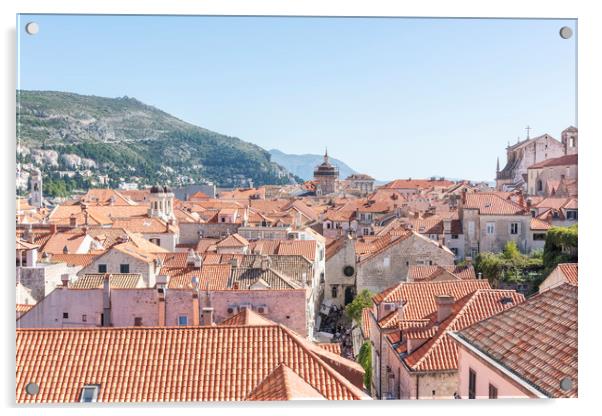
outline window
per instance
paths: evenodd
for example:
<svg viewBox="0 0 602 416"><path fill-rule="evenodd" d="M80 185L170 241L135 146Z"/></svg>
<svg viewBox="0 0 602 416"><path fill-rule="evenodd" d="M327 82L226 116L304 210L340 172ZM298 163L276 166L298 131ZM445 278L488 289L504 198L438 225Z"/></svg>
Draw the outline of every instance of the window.
<svg viewBox="0 0 602 416"><path fill-rule="evenodd" d="M383 267L386 268L390 267L390 257L388 256L383 258Z"/></svg>
<svg viewBox="0 0 602 416"><path fill-rule="evenodd" d="M457 239L459 238L458 234L452 234L451 237L451 239Z"/></svg>
<svg viewBox="0 0 602 416"><path fill-rule="evenodd" d="M346 277L350 277L354 275L355 271L354 267L349 265L348 265L344 267L343 272L343 273Z"/></svg>
<svg viewBox="0 0 602 416"><path fill-rule="evenodd" d="M85 315L82 315L82 322L87 322L87 315L83 314Z"/></svg>
<svg viewBox="0 0 602 416"><path fill-rule="evenodd" d="M519 223L511 223L510 226L510 234L515 235L517 235L519 232Z"/></svg>
<svg viewBox="0 0 602 416"><path fill-rule="evenodd" d="M458 258L458 248L450 248L450 249L456 258L457 256Z"/></svg>
<svg viewBox="0 0 602 416"><path fill-rule="evenodd" d="M188 319L186 315L182 315L178 317L178 325L183 326L189 325L188 324Z"/></svg>
<svg viewBox="0 0 602 416"><path fill-rule="evenodd" d="M533 236L533 240L536 241L544 241L546 238L546 234L544 233L534 233Z"/></svg>
<svg viewBox="0 0 602 416"><path fill-rule="evenodd" d="M489 384L489 399L497 399L498 397L498 389L494 386L491 384Z"/></svg>
<svg viewBox="0 0 602 416"><path fill-rule="evenodd" d="M474 236L475 228L475 222L473 221L469 221L468 224L468 233L471 238Z"/></svg>
<svg viewBox="0 0 602 416"><path fill-rule="evenodd" d="M160 239L158 238L150 238L149 241L150 242L156 245L160 246Z"/></svg>
<svg viewBox="0 0 602 416"><path fill-rule="evenodd" d="M142 317L135 317L134 320L134 326L142 326Z"/></svg>
<svg viewBox="0 0 602 416"><path fill-rule="evenodd" d="M98 264L98 273L107 273L107 265L105 264Z"/></svg>
<svg viewBox="0 0 602 416"><path fill-rule="evenodd" d="M69 316L68 312L63 312L63 319L68 319L69 317Z"/></svg>
<svg viewBox="0 0 602 416"><path fill-rule="evenodd" d="M331 297L333 298L337 298L338 292L338 287L335 285L334 284L331 288Z"/></svg>
<svg viewBox="0 0 602 416"><path fill-rule="evenodd" d="M533 209L531 211L531 215L533 218L536 217L537 211Z"/></svg>
<svg viewBox="0 0 602 416"><path fill-rule="evenodd" d="M80 402L96 402L99 394L100 386L98 385L85 385L82 389L81 393Z"/></svg>
<svg viewBox="0 0 602 416"><path fill-rule="evenodd" d="M120 273L130 273L130 265L128 264L120 264Z"/></svg>
<svg viewBox="0 0 602 416"><path fill-rule="evenodd" d="M543 191L543 184L541 180L538 180L537 183L537 191L539 192Z"/></svg>
<svg viewBox="0 0 602 416"><path fill-rule="evenodd" d="M567 211L566 214L567 214L566 216L567 220L577 220L577 211Z"/></svg>
<svg viewBox="0 0 602 416"><path fill-rule="evenodd" d="M469 399L475 399L476 397L476 373L473 369L469 369L469 392L468 390Z"/></svg>
<svg viewBox="0 0 602 416"><path fill-rule="evenodd" d="M488 222L486 225L486 234L489 235L494 235L495 233L495 223L491 222Z"/></svg>

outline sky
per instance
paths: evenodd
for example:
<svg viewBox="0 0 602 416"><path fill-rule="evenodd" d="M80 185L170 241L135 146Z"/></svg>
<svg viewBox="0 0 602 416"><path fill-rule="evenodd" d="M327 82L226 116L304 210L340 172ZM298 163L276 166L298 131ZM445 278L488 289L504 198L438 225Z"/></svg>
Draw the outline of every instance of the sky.
<svg viewBox="0 0 602 416"><path fill-rule="evenodd" d="M287 153L323 153L326 146L330 155L347 163L355 170L383 180L437 176L491 181L495 176L496 157L503 168L506 159L505 146L525 138L529 124L531 137L547 133L560 140L561 130L576 123L576 35L568 40L559 36L560 27L569 26L576 33L576 20L367 18L36 15L21 15L18 19L18 88L29 90L57 90L108 97L131 96L193 124L256 144L268 150L275 148ZM39 31L34 37L25 33L25 23L32 21L39 24Z"/></svg>

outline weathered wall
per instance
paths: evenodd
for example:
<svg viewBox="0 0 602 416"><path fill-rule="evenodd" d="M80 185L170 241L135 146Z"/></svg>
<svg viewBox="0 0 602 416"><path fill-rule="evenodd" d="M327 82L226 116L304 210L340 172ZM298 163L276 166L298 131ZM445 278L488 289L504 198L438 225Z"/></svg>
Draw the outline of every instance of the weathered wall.
<svg viewBox="0 0 602 416"><path fill-rule="evenodd" d="M358 264L357 277L357 293L366 288L374 293L378 293L386 289L406 280L409 265L425 264L440 265L454 265L454 254L445 249L440 247L425 237L414 234L409 237L388 248L377 255Z"/></svg>
<svg viewBox="0 0 602 416"><path fill-rule="evenodd" d="M214 319L216 323L220 323L226 319L231 317L237 312L228 313L228 308L248 303L251 304L253 310L257 312L257 307L262 306L267 306L267 312L263 315L268 319L284 325L303 336L308 336L308 323L306 317L306 292L304 289L288 290L271 290L230 290L210 291L208 297L206 293L201 293L201 309L204 307L214 307Z"/></svg>

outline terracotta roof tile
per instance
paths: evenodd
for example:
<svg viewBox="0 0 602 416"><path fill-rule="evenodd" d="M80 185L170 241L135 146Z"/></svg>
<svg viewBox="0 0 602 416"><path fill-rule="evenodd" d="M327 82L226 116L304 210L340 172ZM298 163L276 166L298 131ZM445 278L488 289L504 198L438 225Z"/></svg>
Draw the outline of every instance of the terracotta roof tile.
<svg viewBox="0 0 602 416"><path fill-rule="evenodd" d="M335 343L319 343L318 345L325 350L338 355L341 355L341 344L339 343L333 342Z"/></svg>
<svg viewBox="0 0 602 416"><path fill-rule="evenodd" d="M489 282L483 279L468 279L466 280L460 280L436 282L404 282L373 297L373 301L377 304L384 302L393 302L399 304L402 300L407 303L404 306L404 313L405 319L421 319L436 311L436 306L435 297L439 295L450 295L457 299L462 298L468 294L472 293L479 289L491 289ZM398 314L394 313L390 315L396 316ZM395 325L395 321L389 324Z"/></svg>
<svg viewBox="0 0 602 416"><path fill-rule="evenodd" d="M408 270L407 282L430 281L434 280L446 272L452 274L459 280L472 279L477 279L473 265L464 266L452 265L453 266L423 265L411 265Z"/></svg>
<svg viewBox="0 0 602 416"><path fill-rule="evenodd" d="M56 263L60 263L64 262L69 266L86 266L92 263L97 256L98 258L98 254L53 254L50 258L49 262Z"/></svg>
<svg viewBox="0 0 602 416"><path fill-rule="evenodd" d="M85 274L73 282L69 284L69 288L74 289L91 289L102 288L106 277L109 277L109 284L111 288L120 288L124 289L129 288L137 288L145 286L141 274L116 274L92 273L90 274Z"/></svg>
<svg viewBox="0 0 602 416"><path fill-rule="evenodd" d="M557 266L564 275L567 283L574 285L578 285L578 263L562 263Z"/></svg>
<svg viewBox="0 0 602 416"><path fill-rule="evenodd" d="M471 326L457 333L458 336L536 388L549 397L577 397L578 386L577 335L577 317L578 287L564 284L534 296L517 306ZM570 390L564 392L560 387L560 380L567 377L573 382Z"/></svg>
<svg viewBox="0 0 602 416"><path fill-rule="evenodd" d="M476 192L466 194L466 203L462 206L467 209L478 209L481 215L527 215L528 213L525 208L510 199L503 198L502 193L494 193Z"/></svg>
<svg viewBox="0 0 602 416"><path fill-rule="evenodd" d="M25 329L17 329L16 352L16 402L21 403L63 403L79 401L82 387L87 384L100 384L98 402L230 401L244 399L281 364L286 365L328 400L349 400L365 398L364 393L338 372L317 352L320 348L302 339L283 326L270 325L266 326L227 326L168 328ZM337 364L362 374L355 364L341 357ZM24 388L31 381L39 384L39 392L31 397Z"/></svg>
<svg viewBox="0 0 602 416"><path fill-rule="evenodd" d="M573 154L571 155L564 155L556 158L548 159L532 165L527 168L529 169L537 169L547 167L567 165L578 165L578 154Z"/></svg>
<svg viewBox="0 0 602 416"><path fill-rule="evenodd" d="M304 380L296 373L284 364L280 364L277 368L264 379L249 395L246 400L255 401L277 401L300 400L323 400L325 397Z"/></svg>
<svg viewBox="0 0 602 416"><path fill-rule="evenodd" d="M239 312L231 317L226 319L217 325L224 326L258 326L273 325L277 325L276 323L249 309L245 308Z"/></svg>

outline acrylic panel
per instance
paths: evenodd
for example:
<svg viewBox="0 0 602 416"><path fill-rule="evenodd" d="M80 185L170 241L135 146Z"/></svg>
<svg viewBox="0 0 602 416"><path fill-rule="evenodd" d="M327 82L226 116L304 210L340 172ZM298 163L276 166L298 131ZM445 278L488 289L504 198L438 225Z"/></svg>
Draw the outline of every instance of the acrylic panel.
<svg viewBox="0 0 602 416"><path fill-rule="evenodd" d="M89 403L247 401L577 398L578 199L577 26L576 19L515 19L91 15L17 15L16 177L16 403Z"/></svg>

